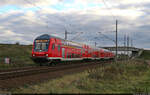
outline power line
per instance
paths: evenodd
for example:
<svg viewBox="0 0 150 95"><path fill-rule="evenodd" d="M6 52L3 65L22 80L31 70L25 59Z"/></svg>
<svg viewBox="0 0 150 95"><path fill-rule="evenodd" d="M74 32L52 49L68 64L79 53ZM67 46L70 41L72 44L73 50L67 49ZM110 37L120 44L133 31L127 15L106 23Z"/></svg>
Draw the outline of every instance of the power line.
<svg viewBox="0 0 150 95"><path fill-rule="evenodd" d="M79 32L78 35L74 36L71 40L73 40L79 37L81 33L82 35L83 33L84 32Z"/></svg>
<svg viewBox="0 0 150 95"><path fill-rule="evenodd" d="M110 12L114 20L116 20L116 40L112 42L115 42L116 46L116 54L115 58L116 56L115 61L117 61L118 55L118 32L117 34L118 30L118 27L117 29L118 23L118 22L114 15L113 14L111 10L107 5L105 1L106 0L101 0L105 3L104 4Z"/></svg>
<svg viewBox="0 0 150 95"><path fill-rule="evenodd" d="M115 43L116 43L115 40L112 39L105 35L100 32L97 32L101 34L106 38L114 42Z"/></svg>

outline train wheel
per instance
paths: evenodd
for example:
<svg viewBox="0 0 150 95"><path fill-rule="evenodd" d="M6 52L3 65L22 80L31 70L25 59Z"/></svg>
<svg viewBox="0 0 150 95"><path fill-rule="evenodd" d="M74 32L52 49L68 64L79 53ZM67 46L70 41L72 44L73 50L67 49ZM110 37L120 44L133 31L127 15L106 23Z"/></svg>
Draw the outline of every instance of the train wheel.
<svg viewBox="0 0 150 95"><path fill-rule="evenodd" d="M49 66L55 66L56 65L55 62L51 62L50 64L49 62Z"/></svg>
<svg viewBox="0 0 150 95"><path fill-rule="evenodd" d="M47 62L47 66L51 66L53 61L54 60L50 60Z"/></svg>

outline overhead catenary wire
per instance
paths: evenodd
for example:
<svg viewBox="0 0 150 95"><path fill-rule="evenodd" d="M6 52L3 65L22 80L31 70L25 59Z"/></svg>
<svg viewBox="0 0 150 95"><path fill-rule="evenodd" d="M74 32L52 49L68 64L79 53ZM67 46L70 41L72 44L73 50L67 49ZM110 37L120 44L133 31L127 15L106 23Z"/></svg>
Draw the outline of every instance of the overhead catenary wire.
<svg viewBox="0 0 150 95"><path fill-rule="evenodd" d="M69 23L68 25L67 22L66 18L61 18L57 16L55 16L51 15L54 17L60 20L61 21L65 22L63 26L65 33L65 39L66 37L66 31L68 35L69 34L73 34L74 33L69 33L68 31L68 27L73 26ZM30 4L41 10L43 10L43 8L40 8L42 7L35 5L37 4L30 2L32 1L27 0L23 0ZM48 25L45 27L49 28L48 24L49 22L50 21L45 21L45 23ZM54 22L51 21L53 24ZM39 17L39 19L40 19L40 18ZM67 24L67 25L66 26L66 24ZM71 29L71 31L72 31L72 30Z"/></svg>
<svg viewBox="0 0 150 95"><path fill-rule="evenodd" d="M97 32L100 33L102 35L106 38L114 42L115 44L115 40L112 39L104 34L101 33L101 32Z"/></svg>
<svg viewBox="0 0 150 95"><path fill-rule="evenodd" d="M32 1L26 0L25 1L39 9L42 10L44 8L40 8L42 7L35 5L37 4L30 2ZM115 17L111 11L111 10L108 6L105 0L103 0L104 4L110 12L113 18L115 19ZM57 18L62 20L63 19L55 16ZM66 30L66 28L68 27L64 26L65 30ZM65 23L66 21L66 19L64 18ZM47 21L46 24L47 24L49 23ZM69 24L70 26L72 25L70 24ZM47 25L47 29L48 27L48 25Z"/></svg>
<svg viewBox="0 0 150 95"><path fill-rule="evenodd" d="M70 40L75 40L77 38L82 34L84 33L82 32L80 32Z"/></svg>

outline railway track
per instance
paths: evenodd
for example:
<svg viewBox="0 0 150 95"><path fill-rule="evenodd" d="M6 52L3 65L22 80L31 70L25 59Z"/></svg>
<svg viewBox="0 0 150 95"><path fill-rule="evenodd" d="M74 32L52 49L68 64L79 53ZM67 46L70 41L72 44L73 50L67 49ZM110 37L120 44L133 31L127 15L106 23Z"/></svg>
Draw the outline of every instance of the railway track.
<svg viewBox="0 0 150 95"><path fill-rule="evenodd" d="M28 69L37 68L39 66L27 66L23 67L17 67L6 69L2 69L1 68L0 73L3 72L13 71L17 70Z"/></svg>
<svg viewBox="0 0 150 95"><path fill-rule="evenodd" d="M77 68L77 67L86 66L95 65L101 62L86 62L86 64L84 63L71 64L67 65L59 65L61 66L58 65L50 67L46 66L38 67L33 67L23 68L11 70L11 69L7 71L5 70L6 71L1 71L0 74L0 80L3 80L12 78L19 77L23 76L36 74L41 73L51 72L58 71L66 69Z"/></svg>
<svg viewBox="0 0 150 95"><path fill-rule="evenodd" d="M18 87L22 85L33 83L37 83L37 82L51 79L62 76L66 74L70 74L83 71L89 69L95 68L99 66L105 65L106 63L110 63L110 61L106 62L87 62L74 64L64 65L58 65L50 67L45 66L34 68L36 67L32 68L28 69L30 68L13 70L2 72L0 72L0 89L14 88Z"/></svg>

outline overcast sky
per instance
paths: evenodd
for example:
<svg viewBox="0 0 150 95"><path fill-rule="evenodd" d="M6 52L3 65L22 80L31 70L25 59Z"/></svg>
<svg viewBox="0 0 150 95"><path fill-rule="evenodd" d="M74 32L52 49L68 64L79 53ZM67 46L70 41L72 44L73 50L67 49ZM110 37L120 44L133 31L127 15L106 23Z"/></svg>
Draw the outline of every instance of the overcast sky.
<svg viewBox="0 0 150 95"><path fill-rule="evenodd" d="M14 43L19 42L22 44L32 44L34 39L38 36L42 34L49 34L64 38L65 28L69 32L68 36L68 40L72 40L78 42L94 45L96 41L98 46L111 46L115 43L111 40L115 40L115 20L118 19L118 33L119 45L123 45L124 41L124 35L128 35L132 38L133 42L133 46L141 48L150 48L150 9L150 0L1 0L0 3L0 43ZM107 35L110 39L107 38L103 35ZM97 32L103 33L101 34Z"/></svg>

